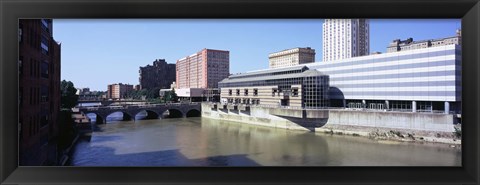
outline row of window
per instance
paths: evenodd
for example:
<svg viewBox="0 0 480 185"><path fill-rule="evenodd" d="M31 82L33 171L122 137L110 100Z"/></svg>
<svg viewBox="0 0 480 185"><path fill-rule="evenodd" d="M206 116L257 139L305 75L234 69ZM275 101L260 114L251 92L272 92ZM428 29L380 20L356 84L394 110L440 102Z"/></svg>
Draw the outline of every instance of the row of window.
<svg viewBox="0 0 480 185"><path fill-rule="evenodd" d="M51 67L48 62L49 61L45 61L41 62L32 58L30 58L29 66L30 72L31 73L29 73L31 77L35 77L39 78L40 77L45 78L49 78L49 71L50 66L53 70L53 63ZM23 72L24 68L23 65L23 60L24 60L23 56L19 56L19 60L18 64L19 68L19 74L21 77L24 73Z"/></svg>
<svg viewBox="0 0 480 185"><path fill-rule="evenodd" d="M253 96L258 96L258 89L254 88L256 89L253 89ZM249 92L248 89L244 89L244 96L248 96ZM233 94L233 90L231 89L230 90L229 88L228 93L231 97ZM240 89L236 89L236 96L240 96Z"/></svg>
<svg viewBox="0 0 480 185"><path fill-rule="evenodd" d="M29 119L28 131L24 131L24 133L28 134L25 136L34 136L38 134L41 128L42 128L48 125L49 119L47 112L49 111L45 111L41 116L39 115L28 116Z"/></svg>
<svg viewBox="0 0 480 185"><path fill-rule="evenodd" d="M49 52L49 45L50 43L48 37L44 35L38 33L37 30L32 29L28 29L26 30L28 38L29 43L28 44L32 47L36 49L39 49L43 54L47 55L51 54ZM21 45L23 42L23 38L25 34L25 31L22 24L20 22L19 26L18 35L18 40ZM45 31L49 32L48 25L48 21L44 21L44 19L42 19L42 29L47 30Z"/></svg>

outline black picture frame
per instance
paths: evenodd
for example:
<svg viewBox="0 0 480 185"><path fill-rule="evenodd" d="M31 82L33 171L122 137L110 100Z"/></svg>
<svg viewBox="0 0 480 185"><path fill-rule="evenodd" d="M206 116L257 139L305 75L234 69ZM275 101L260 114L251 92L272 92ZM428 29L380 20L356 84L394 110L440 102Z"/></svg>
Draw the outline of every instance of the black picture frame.
<svg viewBox="0 0 480 185"><path fill-rule="evenodd" d="M478 0L302 0L179 0L163 0L159 1L147 0L138 1L132 0L15 0L0 0L0 7L0 49L0 184L7 184L371 184L479 184L478 136L480 132L478 125L479 109L479 96L480 4ZM17 37L19 18L462 18L462 50L463 60L462 79L463 115L462 167L18 167L18 116L17 91L18 83L17 56L18 44Z"/></svg>

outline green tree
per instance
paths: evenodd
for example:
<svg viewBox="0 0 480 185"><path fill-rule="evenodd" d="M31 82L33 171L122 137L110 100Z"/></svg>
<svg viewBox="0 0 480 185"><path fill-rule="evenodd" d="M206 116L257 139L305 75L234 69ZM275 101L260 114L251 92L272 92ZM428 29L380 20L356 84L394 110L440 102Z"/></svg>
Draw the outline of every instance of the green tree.
<svg viewBox="0 0 480 185"><path fill-rule="evenodd" d="M146 98L149 99L154 99L159 98L159 92L160 88L158 87L150 89L147 91Z"/></svg>
<svg viewBox="0 0 480 185"><path fill-rule="evenodd" d="M170 101L177 102L178 98L178 97L175 91L175 88L172 88L172 90L170 94Z"/></svg>
<svg viewBox="0 0 480 185"><path fill-rule="evenodd" d="M69 109L75 107L78 103L78 95L76 95L76 92L77 90L74 85L71 81L62 80L61 85L61 108L65 108Z"/></svg>

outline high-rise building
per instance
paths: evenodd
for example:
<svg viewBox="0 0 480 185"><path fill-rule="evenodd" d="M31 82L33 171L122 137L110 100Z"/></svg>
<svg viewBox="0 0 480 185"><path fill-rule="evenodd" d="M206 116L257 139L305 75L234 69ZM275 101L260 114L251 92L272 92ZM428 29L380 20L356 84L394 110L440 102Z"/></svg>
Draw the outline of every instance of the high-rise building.
<svg viewBox="0 0 480 185"><path fill-rule="evenodd" d="M296 47L298 48L294 48L281 51L269 54L269 64L270 68L275 68L291 66L302 64L311 63L315 62L315 50L310 48L311 47L304 48Z"/></svg>
<svg viewBox="0 0 480 185"><path fill-rule="evenodd" d="M447 37L445 38L433 39L417 41L413 41L413 38L409 38L405 40L403 40L397 39L392 41L387 48L387 53L394 52L410 50L439 46L443 46L455 44L456 45L461 45L461 30L457 30L455 36Z"/></svg>
<svg viewBox="0 0 480 185"><path fill-rule="evenodd" d="M126 98L127 94L131 91L133 91L133 85L119 83L117 84L112 84L108 85L107 94L107 98L112 99L119 99Z"/></svg>
<svg viewBox="0 0 480 185"><path fill-rule="evenodd" d="M369 55L369 19L325 19L323 26L323 61L331 61L360 56Z"/></svg>
<svg viewBox="0 0 480 185"><path fill-rule="evenodd" d="M59 128L58 124L60 108L60 53L61 45L54 40L52 32L53 27L51 19L19 19L19 26L18 38L19 46L19 57L18 61L19 71L19 156L20 165L24 166L49 165L56 165L58 160L57 153L57 148L55 140L59 132Z"/></svg>
<svg viewBox="0 0 480 185"><path fill-rule="evenodd" d="M229 73L229 51L216 50L210 49L204 49L187 57L182 58L177 60L176 67L176 85L178 89L183 88L218 88L218 82L228 77Z"/></svg>
<svg viewBox="0 0 480 185"><path fill-rule="evenodd" d="M170 84L174 81L175 81L176 75L175 76L176 71L175 64L167 64L165 60L166 59L158 59L153 62L153 65L148 65L144 67L140 67L139 72L139 78L140 88L143 89L150 89L157 88L162 89L169 88Z"/></svg>

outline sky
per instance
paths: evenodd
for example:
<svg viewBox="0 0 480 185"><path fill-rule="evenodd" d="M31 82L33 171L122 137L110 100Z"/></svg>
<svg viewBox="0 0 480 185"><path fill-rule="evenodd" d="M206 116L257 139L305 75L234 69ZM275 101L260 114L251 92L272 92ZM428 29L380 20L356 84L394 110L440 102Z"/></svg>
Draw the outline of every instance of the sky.
<svg viewBox="0 0 480 185"><path fill-rule="evenodd" d="M268 68L268 54L274 52L297 47L310 47L316 50L316 62L321 62L322 56L322 19L197 19L53 19L53 38L61 44L61 78L73 82L78 89L88 87L92 90L106 91L108 84L118 83L139 84L139 67L152 64L155 59L165 59L167 63L175 63L179 59L195 53L205 48L230 51L230 74L240 73ZM461 28L461 19L370 19L370 52L385 52L388 45L394 39L406 39L411 37L415 40L431 39L454 36L455 30Z"/></svg>

